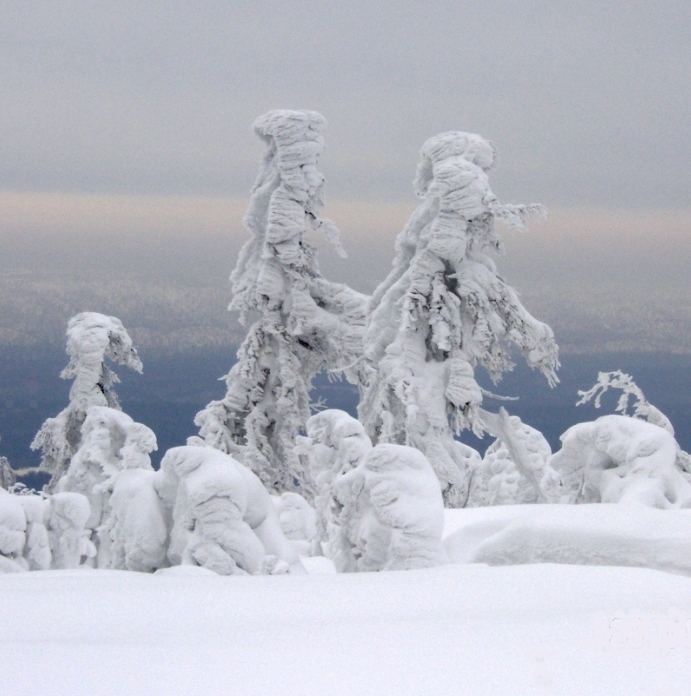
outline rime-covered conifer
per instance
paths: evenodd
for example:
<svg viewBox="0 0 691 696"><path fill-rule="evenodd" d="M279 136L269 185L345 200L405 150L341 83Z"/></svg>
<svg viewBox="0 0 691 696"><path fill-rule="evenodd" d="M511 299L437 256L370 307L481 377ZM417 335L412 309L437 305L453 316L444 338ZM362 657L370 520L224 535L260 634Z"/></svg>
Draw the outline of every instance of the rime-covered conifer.
<svg viewBox="0 0 691 696"><path fill-rule="evenodd" d="M316 165L325 144L321 134L326 121L317 112L280 110L267 113L255 121L254 131L266 144L266 152L244 222L251 237L244 246L231 277L233 299L229 309L240 311L242 321L258 315L238 353L238 361L227 376L227 395L221 400L212 402L194 419L205 442L244 461L261 479L266 486L278 492L293 490L308 493L308 475L295 450L295 440L309 416L309 391L313 377L323 368L336 369L351 365L360 357L368 298L343 285L327 282L319 272L315 249L306 238L309 230L321 230L343 255L336 228L330 221L321 219L323 178ZM352 368L345 371L347 378L357 379Z"/></svg>
<svg viewBox="0 0 691 696"><path fill-rule="evenodd" d="M539 368L552 384L556 381L557 349L551 329L531 316L522 305L516 292L499 275L492 257L503 249L494 225L497 220L521 228L527 215L543 212L541 206L501 205L490 189L487 173L495 161L495 147L481 136L453 131L429 139L423 147L414 187L422 201L397 239L394 268L373 295L365 340L365 367L370 372L359 412L374 442L388 442L415 446L427 456L439 477L447 506L463 506L467 497L469 459L477 455L453 438L465 427L480 433L486 430L480 409L483 393L474 376L475 367L483 366L495 381L512 366L506 344L513 344L521 350L529 365Z"/></svg>
<svg viewBox="0 0 691 696"><path fill-rule="evenodd" d="M128 367L138 372L142 372L142 364L128 334L119 319L92 312L85 312L77 315L69 321L67 332L67 350L70 360L60 376L64 379L75 379L70 391L70 401L67 407L55 417L46 420L32 442L31 448L42 450L41 470L53 475L47 489L54 490L58 480L65 474L81 440L81 427L91 406L105 406L119 410L120 406L113 385L119 381L118 376L106 364L106 359Z"/></svg>

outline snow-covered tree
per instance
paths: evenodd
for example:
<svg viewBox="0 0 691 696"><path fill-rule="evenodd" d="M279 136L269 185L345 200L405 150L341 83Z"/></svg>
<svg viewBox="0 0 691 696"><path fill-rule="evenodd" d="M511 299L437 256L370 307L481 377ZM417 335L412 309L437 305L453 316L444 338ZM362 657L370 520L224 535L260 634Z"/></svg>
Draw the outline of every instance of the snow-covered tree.
<svg viewBox="0 0 691 696"><path fill-rule="evenodd" d="M117 376L106 364L106 359L128 367L138 372L142 372L142 364L128 334L119 319L92 312L85 312L77 315L69 321L67 332L67 350L70 360L60 376L64 379L75 379L70 391L70 401L67 407L55 417L46 420L32 442L31 449L42 451L41 470L53 475L47 489L53 491L57 483L67 470L81 440L81 427L91 406L104 406L120 410L116 393L112 388L119 380Z"/></svg>
<svg viewBox="0 0 691 696"><path fill-rule="evenodd" d="M239 350L237 363L226 377L227 393L223 399L212 402L194 419L206 443L241 460L257 474L266 486L277 491L293 490L309 494L308 475L295 450L295 440L309 416L309 391L313 377L323 368L334 369L348 367L360 357L368 298L343 285L327 282L319 272L315 249L307 240L308 230L321 230L342 254L337 231L332 222L320 218L324 178L316 166L325 145L321 134L326 122L316 111L271 111L255 121L253 130L266 143L266 152L244 222L251 236L243 248L231 277L233 299L229 309L241 312L241 321L259 315ZM345 369L346 376L356 382L355 368Z"/></svg>
<svg viewBox="0 0 691 696"><path fill-rule="evenodd" d="M476 366L484 367L494 381L512 367L507 344L518 346L530 366L539 368L552 385L557 381L558 353L551 329L531 316L522 305L516 292L499 275L492 257L503 249L494 225L497 220L521 229L527 216L544 212L541 206L501 205L490 189L487 173L495 161L494 145L477 135L451 131L432 138L423 145L415 183L418 196L424 199L398 237L393 270L373 295L366 333L364 367L369 372L359 412L373 441L406 444L422 450L436 470L447 506L464 506L468 493L469 461L476 456L472 450L454 439L454 435L469 427L479 434L486 430L481 407L483 393L474 376Z"/></svg>
<svg viewBox="0 0 691 696"><path fill-rule="evenodd" d="M8 491L16 482L16 476L7 458L3 456L0 456L0 487Z"/></svg>

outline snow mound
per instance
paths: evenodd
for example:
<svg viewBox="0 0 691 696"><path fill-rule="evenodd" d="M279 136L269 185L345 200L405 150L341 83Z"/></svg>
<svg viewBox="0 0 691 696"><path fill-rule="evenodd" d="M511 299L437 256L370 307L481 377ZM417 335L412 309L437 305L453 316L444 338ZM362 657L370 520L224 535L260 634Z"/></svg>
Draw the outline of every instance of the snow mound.
<svg viewBox="0 0 691 696"><path fill-rule="evenodd" d="M283 534L275 507L269 494L255 474L228 455L209 447L185 446L168 449L161 466L164 472L171 469L177 475L179 482L173 514L173 528L168 556L173 564L196 565L205 567L223 575L293 572L298 573L305 572L297 554Z"/></svg>
<svg viewBox="0 0 691 696"><path fill-rule="evenodd" d="M421 452L413 448L391 444L381 444L371 450L360 465L337 480L334 486L335 497L341 508L336 522L340 530L338 551L334 556L335 567L341 572L395 570L429 567L448 562L441 540L444 521L443 501L439 483L433 468Z"/></svg>
<svg viewBox="0 0 691 696"><path fill-rule="evenodd" d="M562 448L551 457L549 464L556 473L551 486L562 502L591 503L635 503L662 509L691 507L691 485L676 465L679 447L673 435L661 427L639 419L620 415L608 415L591 422L577 424L569 429L561 436Z"/></svg>
<svg viewBox="0 0 691 696"><path fill-rule="evenodd" d="M558 563L578 565L601 565L642 567L691 575L691 510L658 510L640 506L597 504L573 505L550 505L502 506L446 511L447 524L444 544L452 563L487 563L493 565L509 565L531 563Z"/></svg>

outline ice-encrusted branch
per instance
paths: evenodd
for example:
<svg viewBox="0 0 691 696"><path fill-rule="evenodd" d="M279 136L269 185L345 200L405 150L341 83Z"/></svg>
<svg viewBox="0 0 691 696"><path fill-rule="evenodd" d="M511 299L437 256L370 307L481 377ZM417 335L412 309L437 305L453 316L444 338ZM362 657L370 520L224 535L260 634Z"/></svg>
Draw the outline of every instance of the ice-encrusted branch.
<svg viewBox="0 0 691 696"><path fill-rule="evenodd" d="M309 391L314 375L323 368L342 370L351 381L357 382L362 369L357 362L362 353L362 341L368 298L341 284L330 283L320 275L314 247L306 240L307 230L320 230L342 255L337 229L330 221L322 219L324 177L316 167L323 148L324 117L314 111L271 111L255 121L254 131L266 143L266 151L244 222L251 236L240 253L237 265L231 276L233 298L229 309L240 311L242 320L258 315L238 353L238 362L226 377L227 393L222 400L212 402L194 419L206 443L240 458L258 474L266 486L277 491L298 490L304 494L308 479L298 456L294 453L295 439L309 416Z"/></svg>
<svg viewBox="0 0 691 696"><path fill-rule="evenodd" d="M629 415L628 410L633 397L633 417L645 420L664 429L674 436L674 429L668 418L658 409L648 402L643 392L630 375L618 370L610 372L599 372L597 382L588 390L578 390L580 398L576 405L582 405L594 400L594 406L599 409L601 405L601 397L611 388L623 391L614 410L622 415Z"/></svg>

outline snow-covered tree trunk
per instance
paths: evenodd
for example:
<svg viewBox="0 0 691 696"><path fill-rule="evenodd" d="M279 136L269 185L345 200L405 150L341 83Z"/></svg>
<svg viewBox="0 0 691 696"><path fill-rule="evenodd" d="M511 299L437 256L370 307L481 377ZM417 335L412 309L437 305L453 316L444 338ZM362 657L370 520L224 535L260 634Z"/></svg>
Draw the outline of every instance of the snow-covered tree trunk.
<svg viewBox="0 0 691 696"><path fill-rule="evenodd" d="M41 470L53 475L46 489L52 493L60 479L65 474L81 440L81 427L91 406L103 406L120 410L120 405L112 386L120 380L105 363L106 358L118 364L125 365L138 372L142 372L142 364L128 334L119 319L92 312L86 312L77 315L70 320L67 331L67 352L70 358L69 363L60 376L64 379L75 379L70 391L70 401L67 407L55 417L46 420L32 442L31 448L42 450Z"/></svg>
<svg viewBox="0 0 691 696"><path fill-rule="evenodd" d="M258 315L238 353L238 361L227 376L227 395L221 400L212 402L194 419L205 442L241 460L257 474L266 486L277 491L293 490L309 494L309 477L295 450L295 440L309 416L309 391L313 377L323 368L336 369L350 366L360 357L368 298L343 285L327 282L319 273L315 249L306 239L308 230L321 230L342 254L337 231L332 222L321 219L323 177L316 165L325 144L321 134L326 122L317 112L277 110L258 118L253 130L266 144L266 155L243 223L252 236L241 251L237 265L231 276L233 299L229 309L240 311L242 320ZM354 382L359 378L352 367L344 372Z"/></svg>
<svg viewBox="0 0 691 696"><path fill-rule="evenodd" d="M517 294L498 274L492 256L503 249L495 228L496 219L521 228L527 215L544 212L540 206L512 206L500 204L489 187L487 173L496 158L493 145L478 135L451 131L432 138L423 145L415 183L418 195L424 199L397 239L394 269L374 293L365 338L364 368L368 374L359 413L373 442L388 442L415 446L427 456L438 475L447 507L465 505L472 459L477 460L477 453L455 440L453 435L470 426L478 435L488 429L481 416L482 390L473 376L476 366L484 366L494 381L512 367L506 343L512 343L521 349L529 365L539 368L551 383L556 382L557 350L551 329L531 316L522 305Z"/></svg>

